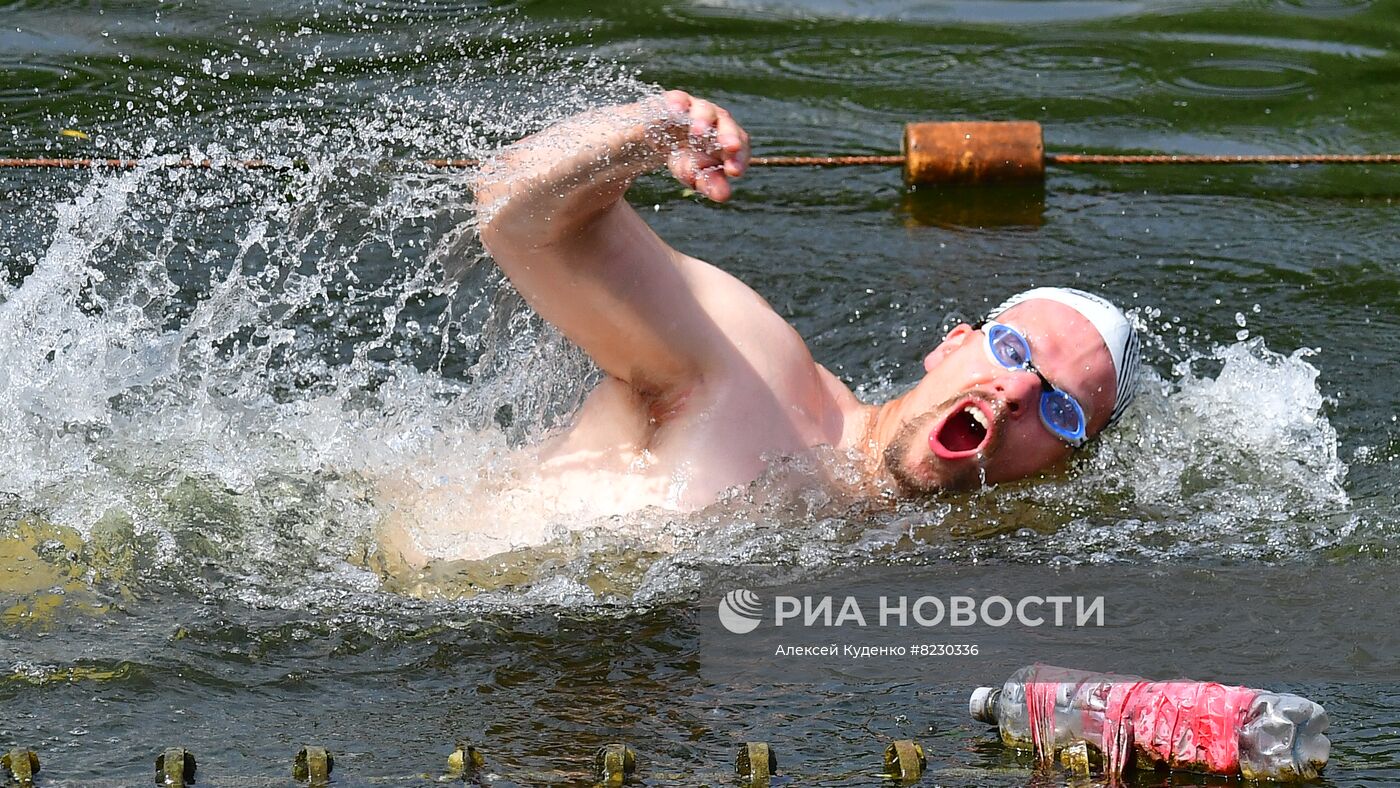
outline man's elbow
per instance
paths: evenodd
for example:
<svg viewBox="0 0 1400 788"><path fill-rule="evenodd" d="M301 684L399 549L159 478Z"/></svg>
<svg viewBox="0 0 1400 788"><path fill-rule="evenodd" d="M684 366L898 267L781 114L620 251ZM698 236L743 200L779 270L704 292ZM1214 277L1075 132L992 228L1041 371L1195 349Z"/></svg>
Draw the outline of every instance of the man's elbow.
<svg viewBox="0 0 1400 788"><path fill-rule="evenodd" d="M482 177L474 185L474 213L481 242L488 252L497 257L503 252L526 245L532 230L517 216L519 209L509 203L510 189L508 179Z"/></svg>
<svg viewBox="0 0 1400 788"><path fill-rule="evenodd" d="M540 225L521 218L511 209L478 201L476 208L477 230L481 243L488 253L500 263L512 259L518 255L533 252L551 244L553 240Z"/></svg>
<svg viewBox="0 0 1400 788"><path fill-rule="evenodd" d="M570 239L579 236L595 217L580 210L560 210L557 205L535 199L534 194L513 192L505 184L494 184L477 191L474 209L480 239L489 252L500 259L500 255L515 252L537 252L545 248L567 245Z"/></svg>
<svg viewBox="0 0 1400 788"><path fill-rule="evenodd" d="M473 211L480 233L484 242L488 234L495 234L501 209L508 193L507 181L498 174L484 172L479 174L472 184L473 201Z"/></svg>

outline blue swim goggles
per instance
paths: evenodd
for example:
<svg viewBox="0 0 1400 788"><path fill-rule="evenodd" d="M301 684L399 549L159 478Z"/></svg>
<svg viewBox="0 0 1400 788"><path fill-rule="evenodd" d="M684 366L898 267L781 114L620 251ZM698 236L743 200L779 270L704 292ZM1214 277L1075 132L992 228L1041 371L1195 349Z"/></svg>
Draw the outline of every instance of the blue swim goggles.
<svg viewBox="0 0 1400 788"><path fill-rule="evenodd" d="M1054 386L1032 363L1030 342L1020 333L1011 327L992 320L985 320L973 328L984 331L987 338L986 349L994 362L1007 369L1030 371L1038 377L1043 388L1039 403L1040 418L1049 431L1077 449L1086 442L1086 420L1083 409L1074 397Z"/></svg>

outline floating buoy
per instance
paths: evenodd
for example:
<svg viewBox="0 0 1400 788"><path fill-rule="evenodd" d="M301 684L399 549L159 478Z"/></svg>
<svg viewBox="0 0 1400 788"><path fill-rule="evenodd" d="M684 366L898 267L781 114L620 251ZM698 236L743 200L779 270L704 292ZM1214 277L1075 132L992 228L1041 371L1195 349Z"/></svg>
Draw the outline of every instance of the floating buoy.
<svg viewBox="0 0 1400 788"><path fill-rule="evenodd" d="M757 742L749 742L741 747L736 758L736 772L744 781L746 785L755 788L768 785L771 777L777 770L777 762L775 753L767 743Z"/></svg>
<svg viewBox="0 0 1400 788"><path fill-rule="evenodd" d="M307 783L312 786L323 786L329 783L334 764L333 757L325 748L317 746L305 746L299 750L294 759L292 771L294 779Z"/></svg>
<svg viewBox="0 0 1400 788"><path fill-rule="evenodd" d="M32 788L35 777L40 770L41 765L37 754L30 750L17 748L0 757L0 764L8 774L10 779L21 788Z"/></svg>
<svg viewBox="0 0 1400 788"><path fill-rule="evenodd" d="M468 780L477 778L480 772L485 766L485 758L476 747L469 742L459 742L454 750L448 757L448 778L455 780Z"/></svg>
<svg viewBox="0 0 1400 788"><path fill-rule="evenodd" d="M913 782L920 779L926 767L926 757L921 745L911 740L896 740L887 746L884 752L884 762L885 774L899 782Z"/></svg>
<svg viewBox="0 0 1400 788"><path fill-rule="evenodd" d="M183 748L173 747L167 749L156 758L156 783L162 785L178 788L184 788L195 783L197 765L194 755Z"/></svg>
<svg viewBox="0 0 1400 788"><path fill-rule="evenodd" d="M1033 121L959 121L955 122L915 122L906 125L903 140L905 181L912 185L940 183L953 184L1034 183L1044 179L1045 169L1043 134L1041 125Z"/></svg>
<svg viewBox="0 0 1400 788"><path fill-rule="evenodd" d="M627 778L635 772L636 766L636 756L632 749L624 744L613 743L603 746L595 753L595 771L602 783L607 786L621 786Z"/></svg>
<svg viewBox="0 0 1400 788"><path fill-rule="evenodd" d="M1036 121L922 121L905 124L902 155L800 156L755 157L750 164L760 167L796 167L901 166L907 185L976 185L1039 184L1044 182L1048 167L1166 165L1371 165L1400 164L1400 154L1160 154L1051 153L1045 151L1043 127Z"/></svg>

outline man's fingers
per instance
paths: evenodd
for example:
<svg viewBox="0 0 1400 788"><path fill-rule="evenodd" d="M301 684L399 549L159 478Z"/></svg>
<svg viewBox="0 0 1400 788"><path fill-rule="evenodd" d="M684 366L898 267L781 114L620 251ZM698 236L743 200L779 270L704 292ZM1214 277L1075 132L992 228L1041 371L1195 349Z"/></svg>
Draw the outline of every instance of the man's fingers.
<svg viewBox="0 0 1400 788"><path fill-rule="evenodd" d="M669 112L680 115L688 114L691 106L692 98L688 93L678 90L668 90L663 93L663 100L666 107Z"/></svg>
<svg viewBox="0 0 1400 788"><path fill-rule="evenodd" d="M722 169L715 167L698 170L695 189L707 197L717 202L723 202L731 196L732 189Z"/></svg>
<svg viewBox="0 0 1400 788"><path fill-rule="evenodd" d="M700 99L695 99L691 101L690 112L691 123L690 128L691 135L698 138L705 138L715 129L719 110L713 103Z"/></svg>
<svg viewBox="0 0 1400 788"><path fill-rule="evenodd" d="M668 112L688 115L688 144L673 152L668 161L669 170L681 183L716 201L726 201L733 193L729 179L742 175L746 171L750 156L748 135L726 110L708 101L694 97L683 91L673 90L664 92L663 96Z"/></svg>
<svg viewBox="0 0 1400 788"><path fill-rule="evenodd" d="M716 125L718 143L722 149L730 153L737 153L744 147L746 134L726 109L718 109Z"/></svg>
<svg viewBox="0 0 1400 788"><path fill-rule="evenodd" d="M748 134L726 111L720 119L718 129L718 137L721 147L725 173L730 177L738 177L744 174L749 163L750 153Z"/></svg>
<svg viewBox="0 0 1400 788"><path fill-rule="evenodd" d="M725 201L732 195L732 188L727 179L724 167L718 160L708 156L699 156L692 152L678 152L669 159L668 167L673 176L684 185L715 201Z"/></svg>
<svg viewBox="0 0 1400 788"><path fill-rule="evenodd" d="M692 150L691 153L692 166L697 170L720 169L723 163L723 159L713 153Z"/></svg>
<svg viewBox="0 0 1400 788"><path fill-rule="evenodd" d="M679 153L670 157L668 166L673 176L684 185L690 188L695 188L696 182L697 168L693 166L690 156L683 153Z"/></svg>
<svg viewBox="0 0 1400 788"><path fill-rule="evenodd" d="M717 122L717 139L726 174L731 177L737 177L743 174L747 167L749 158L749 146L747 134L726 110L720 109Z"/></svg>

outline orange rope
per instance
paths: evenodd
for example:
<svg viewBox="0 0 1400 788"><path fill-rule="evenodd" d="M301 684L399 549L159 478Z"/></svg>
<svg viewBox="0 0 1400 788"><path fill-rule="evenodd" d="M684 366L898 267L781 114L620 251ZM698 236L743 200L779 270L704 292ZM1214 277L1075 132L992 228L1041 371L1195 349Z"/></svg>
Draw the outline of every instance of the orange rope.
<svg viewBox="0 0 1400 788"><path fill-rule="evenodd" d="M887 166L902 166L905 162L904 155L854 155L852 156L790 156L756 157L750 160L751 166L786 167L813 166L864 166L868 165Z"/></svg>
<svg viewBox="0 0 1400 788"><path fill-rule="evenodd" d="M1400 164L1400 154L1285 154L1199 155L1169 154L1079 154L1045 153L1045 164L1054 166L1143 165L1175 164L1192 165L1280 164L1293 165L1320 164ZM761 167L901 166L906 162L903 155L855 155L851 156L777 156L752 158L751 165ZM148 162L139 159L67 158L0 158L0 168L115 169L133 169ZM223 161L181 159L160 163L172 167L210 169L218 167L236 167L248 169L283 169L293 167L293 163L276 163L261 159ZM430 168L456 169L473 167L479 163L477 159L457 158L422 159L419 163Z"/></svg>
<svg viewBox="0 0 1400 788"><path fill-rule="evenodd" d="M1121 155L1105 154L1066 154L1046 153L1045 164L1062 166L1077 165L1145 165L1170 164L1215 165L1252 164L1285 164L1292 165L1315 164L1400 164L1400 154L1252 154L1230 155L1126 154Z"/></svg>

